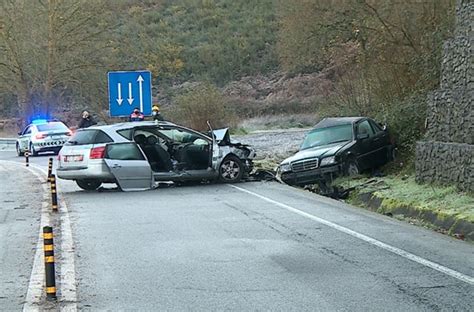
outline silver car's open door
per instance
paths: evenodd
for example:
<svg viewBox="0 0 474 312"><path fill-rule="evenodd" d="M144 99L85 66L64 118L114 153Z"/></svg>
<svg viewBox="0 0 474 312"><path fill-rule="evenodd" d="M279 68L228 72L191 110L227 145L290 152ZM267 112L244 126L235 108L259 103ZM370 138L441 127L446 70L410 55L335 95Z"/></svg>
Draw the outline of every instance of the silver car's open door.
<svg viewBox="0 0 474 312"><path fill-rule="evenodd" d="M146 190L152 188L153 185L152 172L150 165L140 148L134 142L129 142L125 143L111 143L106 146L105 161L108 167L115 178L118 184L123 191L133 191Z"/></svg>

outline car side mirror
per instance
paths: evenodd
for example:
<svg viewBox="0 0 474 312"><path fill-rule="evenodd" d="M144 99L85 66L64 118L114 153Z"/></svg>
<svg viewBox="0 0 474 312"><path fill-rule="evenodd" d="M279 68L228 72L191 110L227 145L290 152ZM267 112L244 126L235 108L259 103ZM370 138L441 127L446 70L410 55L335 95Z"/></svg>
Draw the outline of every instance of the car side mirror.
<svg viewBox="0 0 474 312"><path fill-rule="evenodd" d="M21 136L23 134L20 132L18 132L18 135Z"/></svg>
<svg viewBox="0 0 474 312"><path fill-rule="evenodd" d="M389 130L388 129L386 124L383 124L382 126L382 130L385 131Z"/></svg>
<svg viewBox="0 0 474 312"><path fill-rule="evenodd" d="M358 134L358 137L356 137L360 140L363 140L369 138L369 134L367 133L361 133L363 134Z"/></svg>

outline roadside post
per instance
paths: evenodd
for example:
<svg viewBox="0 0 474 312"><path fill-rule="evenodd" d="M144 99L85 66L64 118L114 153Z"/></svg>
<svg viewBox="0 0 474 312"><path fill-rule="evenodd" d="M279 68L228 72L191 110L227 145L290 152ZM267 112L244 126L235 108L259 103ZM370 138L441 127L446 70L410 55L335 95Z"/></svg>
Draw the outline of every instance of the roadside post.
<svg viewBox="0 0 474 312"><path fill-rule="evenodd" d="M47 175L48 182L51 182L52 171L53 163L53 158L49 158L48 167L48 177Z"/></svg>
<svg viewBox="0 0 474 312"><path fill-rule="evenodd" d="M58 211L57 194L56 182L56 178L54 174L51 174L50 180L51 184L51 188L52 204L52 208L53 212L57 212Z"/></svg>
<svg viewBox="0 0 474 312"><path fill-rule="evenodd" d="M53 228L49 226L43 227L44 251L45 272L46 278L46 290L47 300L55 300L57 299L56 295L55 270L54 249L53 236Z"/></svg>
<svg viewBox="0 0 474 312"><path fill-rule="evenodd" d="M28 168L29 164L29 152L25 152L24 154L25 158L25 163Z"/></svg>

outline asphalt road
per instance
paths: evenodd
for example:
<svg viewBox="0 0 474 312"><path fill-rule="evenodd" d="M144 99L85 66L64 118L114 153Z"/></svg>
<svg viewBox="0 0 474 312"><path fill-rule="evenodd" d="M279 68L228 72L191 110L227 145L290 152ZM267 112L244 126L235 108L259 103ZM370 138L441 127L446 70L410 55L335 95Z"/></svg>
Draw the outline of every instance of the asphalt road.
<svg viewBox="0 0 474 312"><path fill-rule="evenodd" d="M276 183L258 182L223 185L219 184L164 188L143 192L123 193L112 189L102 192L84 192L69 181L60 181L61 198L67 203L75 246L75 276L77 283L77 308L96 310L234 310L329 311L474 311L474 245L418 227L300 190ZM0 152L0 160L23 161L9 152ZM31 158L33 163L45 167L48 156ZM2 180L12 181L12 176L3 175Z"/></svg>
<svg viewBox="0 0 474 312"><path fill-rule="evenodd" d="M43 194L43 188L36 182L36 177L31 175L27 170L16 167L0 161L0 280L0 311L12 311L21 310L28 288L38 236L40 228L39 215L41 208L41 201Z"/></svg>

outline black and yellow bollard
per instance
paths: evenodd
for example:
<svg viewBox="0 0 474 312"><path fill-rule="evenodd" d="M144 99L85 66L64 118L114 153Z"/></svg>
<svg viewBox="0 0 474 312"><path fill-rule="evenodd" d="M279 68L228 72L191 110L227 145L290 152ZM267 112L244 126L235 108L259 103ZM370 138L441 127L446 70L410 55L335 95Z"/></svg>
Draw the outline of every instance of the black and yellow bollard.
<svg viewBox="0 0 474 312"><path fill-rule="evenodd" d="M44 251L45 270L46 278L46 294L48 300L55 300L57 299L56 295L55 270L54 247L53 238L53 228L48 226L43 227Z"/></svg>
<svg viewBox="0 0 474 312"><path fill-rule="evenodd" d="M58 208L57 196L56 179L54 174L51 174L50 180L51 184L51 188L52 204L52 210L55 212L57 212Z"/></svg>
<svg viewBox="0 0 474 312"><path fill-rule="evenodd" d="M51 178L53 165L53 158L49 158L48 167L48 177L47 175L48 182L51 182Z"/></svg>
<svg viewBox="0 0 474 312"><path fill-rule="evenodd" d="M24 154L25 158L25 163L28 168L29 164L29 152L25 152Z"/></svg>

